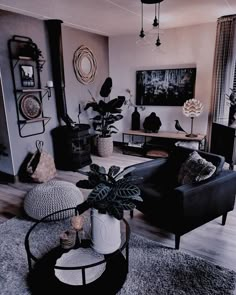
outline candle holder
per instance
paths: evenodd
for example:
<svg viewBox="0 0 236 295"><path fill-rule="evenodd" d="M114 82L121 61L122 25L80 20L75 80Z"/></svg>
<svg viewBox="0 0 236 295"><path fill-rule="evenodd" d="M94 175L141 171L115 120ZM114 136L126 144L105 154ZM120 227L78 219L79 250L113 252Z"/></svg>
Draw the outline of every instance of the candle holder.
<svg viewBox="0 0 236 295"><path fill-rule="evenodd" d="M53 82L54 81L47 81L45 88L44 88L46 92L45 93L43 96L44 97L47 93L48 97L48 100L51 96L51 89L54 87Z"/></svg>

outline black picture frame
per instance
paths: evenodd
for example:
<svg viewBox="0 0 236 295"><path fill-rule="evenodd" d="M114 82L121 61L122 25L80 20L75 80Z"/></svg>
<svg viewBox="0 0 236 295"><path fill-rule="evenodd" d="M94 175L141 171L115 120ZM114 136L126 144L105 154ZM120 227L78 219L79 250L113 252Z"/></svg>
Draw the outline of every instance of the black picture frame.
<svg viewBox="0 0 236 295"><path fill-rule="evenodd" d="M34 67L31 65L20 65L20 71L21 83L22 87L34 87L35 85L34 71Z"/></svg>
<svg viewBox="0 0 236 295"><path fill-rule="evenodd" d="M196 66L191 68L162 69L154 70L142 70L136 71L136 105L167 106L182 106L186 100L194 98L195 89L196 73Z"/></svg>

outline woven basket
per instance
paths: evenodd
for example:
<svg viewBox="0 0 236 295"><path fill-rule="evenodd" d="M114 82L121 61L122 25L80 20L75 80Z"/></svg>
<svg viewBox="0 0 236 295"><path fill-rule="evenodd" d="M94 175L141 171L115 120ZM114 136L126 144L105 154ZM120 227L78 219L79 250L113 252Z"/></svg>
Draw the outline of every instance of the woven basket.
<svg viewBox="0 0 236 295"><path fill-rule="evenodd" d="M42 150L43 146L43 142L41 141L36 141L36 146L37 150L33 155L28 163L26 168L27 172L31 179L35 182L41 183L50 180L56 176L56 169L53 157L49 154Z"/></svg>

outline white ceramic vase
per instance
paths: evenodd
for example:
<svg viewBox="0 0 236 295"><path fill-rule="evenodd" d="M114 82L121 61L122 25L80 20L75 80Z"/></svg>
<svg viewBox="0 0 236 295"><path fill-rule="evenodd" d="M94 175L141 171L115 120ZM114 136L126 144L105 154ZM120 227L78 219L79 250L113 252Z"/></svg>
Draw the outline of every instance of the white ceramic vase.
<svg viewBox="0 0 236 295"><path fill-rule="evenodd" d="M112 155L113 151L113 140L111 136L109 137L98 137L97 142L98 155L102 157L108 157Z"/></svg>
<svg viewBox="0 0 236 295"><path fill-rule="evenodd" d="M120 221L106 213L107 214L102 214L98 212L98 210L93 208L91 211L91 226L92 246L95 251L101 254L107 254L115 252L120 246L121 242L121 238Z"/></svg>

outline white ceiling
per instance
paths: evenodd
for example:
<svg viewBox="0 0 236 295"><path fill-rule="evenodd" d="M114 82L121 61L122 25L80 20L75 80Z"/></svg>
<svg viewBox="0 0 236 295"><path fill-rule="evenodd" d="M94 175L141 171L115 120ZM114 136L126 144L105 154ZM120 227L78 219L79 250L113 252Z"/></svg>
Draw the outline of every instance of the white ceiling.
<svg viewBox="0 0 236 295"><path fill-rule="evenodd" d="M12 11L42 19L49 19L53 18L60 19L67 25L88 31L97 33L108 36L134 33L138 34L140 30L140 20L141 4L140 0L0 0L0 9ZM217 18L223 15L236 14L236 0L164 0L161 4L161 18L160 25L162 29L212 22L216 22ZM154 17L154 5L144 4L144 28L150 28Z"/></svg>

